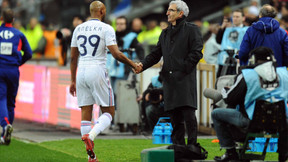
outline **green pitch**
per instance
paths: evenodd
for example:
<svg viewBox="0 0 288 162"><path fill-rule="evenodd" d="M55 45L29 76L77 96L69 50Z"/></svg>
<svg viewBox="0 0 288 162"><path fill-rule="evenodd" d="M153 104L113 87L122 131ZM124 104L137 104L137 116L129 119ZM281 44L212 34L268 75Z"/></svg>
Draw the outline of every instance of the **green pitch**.
<svg viewBox="0 0 288 162"><path fill-rule="evenodd" d="M8 146L0 145L0 162L40 162L87 162L87 156L83 142L81 140L71 139L38 143L29 143L21 141L17 139L12 139L12 143ZM95 141L95 152L98 158L102 162L141 162L140 152L144 149L163 146L165 145L158 145L152 144L152 140L138 139L100 139ZM224 153L224 150L220 151L218 143L212 143L211 140L213 139L198 139L198 141L208 152L208 160L212 160L214 156L221 155ZM278 157L278 153L267 153L265 160L277 161Z"/></svg>

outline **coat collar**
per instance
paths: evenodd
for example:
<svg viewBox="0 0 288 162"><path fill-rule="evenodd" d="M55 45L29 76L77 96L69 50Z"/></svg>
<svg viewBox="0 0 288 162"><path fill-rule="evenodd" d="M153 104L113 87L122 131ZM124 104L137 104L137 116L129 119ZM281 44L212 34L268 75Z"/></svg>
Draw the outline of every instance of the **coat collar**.
<svg viewBox="0 0 288 162"><path fill-rule="evenodd" d="M184 18L181 18L177 20L176 21L176 25L174 26L173 27L171 23L169 26L170 27L168 27L171 32L170 35L172 37L178 33L178 32L186 21L185 20L186 17L182 17Z"/></svg>

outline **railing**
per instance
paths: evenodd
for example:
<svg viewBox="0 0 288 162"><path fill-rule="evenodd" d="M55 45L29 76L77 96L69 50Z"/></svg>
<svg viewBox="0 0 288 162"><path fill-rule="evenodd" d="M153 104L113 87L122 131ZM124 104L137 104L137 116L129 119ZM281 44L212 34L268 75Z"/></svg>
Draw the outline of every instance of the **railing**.
<svg viewBox="0 0 288 162"><path fill-rule="evenodd" d="M216 78L216 74L215 65L207 64L203 63L199 63L197 67L197 76L198 104L198 111L196 112L196 116L198 121L199 131L200 132L207 134L215 134L214 130L211 126L212 121L210 117L211 115L211 110L210 106L212 102L212 100L208 99L203 96L203 92L205 88L214 88L215 86Z"/></svg>

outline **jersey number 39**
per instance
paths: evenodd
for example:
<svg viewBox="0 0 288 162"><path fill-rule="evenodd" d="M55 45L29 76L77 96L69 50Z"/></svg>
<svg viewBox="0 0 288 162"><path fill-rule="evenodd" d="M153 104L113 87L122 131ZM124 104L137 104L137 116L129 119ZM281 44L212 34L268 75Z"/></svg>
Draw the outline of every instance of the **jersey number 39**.
<svg viewBox="0 0 288 162"><path fill-rule="evenodd" d="M92 51L92 56L95 56L98 46L99 46L100 38L98 35L92 35L89 37L88 38L84 35L79 35L77 38L77 40L84 39L80 42L83 42L79 45L82 49L83 47L83 53L82 50L78 50L81 51L80 54L82 56L88 55L87 54L87 39L89 44L93 49L94 47L93 53ZM89 46L88 47L89 49Z"/></svg>

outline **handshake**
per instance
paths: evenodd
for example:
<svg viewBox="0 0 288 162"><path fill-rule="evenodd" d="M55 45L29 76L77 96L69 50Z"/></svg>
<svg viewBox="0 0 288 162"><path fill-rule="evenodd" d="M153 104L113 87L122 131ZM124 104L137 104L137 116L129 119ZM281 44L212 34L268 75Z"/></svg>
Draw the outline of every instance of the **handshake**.
<svg viewBox="0 0 288 162"><path fill-rule="evenodd" d="M143 64L140 62L136 63L133 64L136 66L134 66L132 70L133 70L134 73L138 74L142 72L143 70Z"/></svg>

